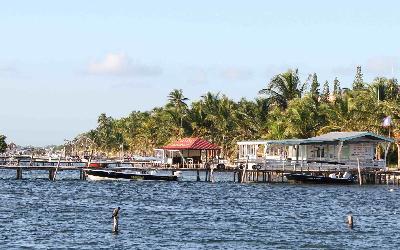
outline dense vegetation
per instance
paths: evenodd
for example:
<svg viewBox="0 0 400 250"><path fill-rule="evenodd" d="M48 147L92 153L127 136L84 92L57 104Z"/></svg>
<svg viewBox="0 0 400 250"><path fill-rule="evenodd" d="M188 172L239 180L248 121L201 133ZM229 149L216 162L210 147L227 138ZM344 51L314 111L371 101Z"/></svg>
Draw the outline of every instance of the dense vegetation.
<svg viewBox="0 0 400 250"><path fill-rule="evenodd" d="M168 103L162 107L158 107L146 112L134 111L127 116L120 119L115 119L105 114L99 115L97 128L75 138L76 145L87 145L88 141L96 150L109 153L115 153L123 149L134 154L150 154L153 148L161 147L171 141L184 137L196 136L205 138L221 146L223 154L227 157L231 158L236 156L236 142L241 140L262 139L305 138L332 131L369 131L387 136L390 128L392 134L397 132L400 113L400 100L399 85L396 79L390 79L383 77L377 77L370 83L364 82L361 67L357 67L356 75L351 89L341 89L339 79L334 79L331 86L327 80L322 85L316 74L310 75L306 81L301 81L297 70L289 70L273 77L264 89L260 90L259 97L254 100L243 99L235 101L220 93L205 93L200 99L191 102L185 97L182 90L174 89L168 96ZM391 127L382 127L382 121L386 116L391 116L393 122Z"/></svg>
<svg viewBox="0 0 400 250"><path fill-rule="evenodd" d="M6 151L7 147L6 140L6 136L0 134L0 153L4 153Z"/></svg>

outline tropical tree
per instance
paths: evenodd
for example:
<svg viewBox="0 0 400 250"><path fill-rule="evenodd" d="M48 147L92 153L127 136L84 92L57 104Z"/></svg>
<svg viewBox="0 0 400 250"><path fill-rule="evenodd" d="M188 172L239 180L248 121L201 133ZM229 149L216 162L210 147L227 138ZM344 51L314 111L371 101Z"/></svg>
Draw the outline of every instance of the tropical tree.
<svg viewBox="0 0 400 250"><path fill-rule="evenodd" d="M312 97L314 100L318 100L318 98L320 94L319 90L320 86L319 81L318 83L318 78L316 73L314 73L312 77L311 87L310 89L310 93Z"/></svg>
<svg viewBox="0 0 400 250"><path fill-rule="evenodd" d="M360 90L364 89L365 85L363 78L363 75L361 70L361 66L357 66L355 78L353 82L353 90Z"/></svg>
<svg viewBox="0 0 400 250"><path fill-rule="evenodd" d="M316 136L318 130L325 125L326 120L325 113L320 110L327 106L322 105L318 105L312 97L305 96L307 97L293 99L290 103L285 113L286 120L287 126L285 130L285 136L288 138L306 138Z"/></svg>
<svg viewBox="0 0 400 250"><path fill-rule="evenodd" d="M336 96L340 94L341 93L340 82L336 76L333 82L333 94Z"/></svg>
<svg viewBox="0 0 400 250"><path fill-rule="evenodd" d="M0 153L4 153L6 150L7 149L6 136L0 134Z"/></svg>
<svg viewBox="0 0 400 250"><path fill-rule="evenodd" d="M300 98L305 89L306 84L301 84L298 74L298 69L294 70L289 70L286 72L277 75L273 77L266 88L259 91L260 94L265 94L272 104L276 105L282 108L282 109L286 109L289 101L295 98Z"/></svg>
<svg viewBox="0 0 400 250"><path fill-rule="evenodd" d="M324 83L321 97L321 101L323 102L327 102L329 101L330 93L329 87L329 83L328 81L324 81L326 82Z"/></svg>
<svg viewBox="0 0 400 250"><path fill-rule="evenodd" d="M175 89L169 93L168 97L169 103L167 104L167 108L169 108L170 113L173 119L176 120L178 127L179 125L180 131L179 129L179 134L182 134L183 120L183 118L186 114L188 106L186 102L190 99L184 97L182 89Z"/></svg>
<svg viewBox="0 0 400 250"><path fill-rule="evenodd" d="M85 144L84 138L89 138L93 149L110 154L118 152L121 148L133 154L147 155L151 153L153 149L185 136L190 137L202 137L221 146L224 156L231 159L237 157L237 142L241 140L249 140L261 138L268 139L303 138L333 131L369 131L386 135L391 131L400 134L400 108L399 85L396 79L389 79L382 77L377 77L369 84L365 83L361 71L361 67L357 67L357 72L352 89L341 90L339 81L336 77L333 82L333 90L330 92L328 80L323 84L321 93L316 73L308 78L304 83L300 83L297 70L290 70L274 76L265 88L258 92L264 95L252 100L243 98L237 101L233 100L222 94L207 92L188 106L188 100L181 89L173 89L168 96L168 101L165 106L155 108L149 111L133 111L128 116L116 119L104 114L99 115L97 127L76 138L76 144ZM389 129L382 127L382 119L387 116L391 116L393 121L392 125ZM312 78L310 94L304 95L306 86ZM334 99L329 98L332 92Z"/></svg>

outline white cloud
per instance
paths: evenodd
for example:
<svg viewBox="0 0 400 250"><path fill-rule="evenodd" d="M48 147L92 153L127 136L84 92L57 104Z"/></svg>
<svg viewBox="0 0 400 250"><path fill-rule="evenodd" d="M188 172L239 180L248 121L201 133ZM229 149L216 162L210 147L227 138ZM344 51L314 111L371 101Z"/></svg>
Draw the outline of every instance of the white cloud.
<svg viewBox="0 0 400 250"><path fill-rule="evenodd" d="M121 73L125 71L129 63L127 56L124 54L112 53L108 53L103 60L95 62L90 63L88 67L88 69L89 73L98 74L117 74Z"/></svg>
<svg viewBox="0 0 400 250"><path fill-rule="evenodd" d="M132 63L131 59L127 55L123 53L108 53L102 60L93 62L88 65L87 72L91 74L102 75L116 75L121 76L125 75L142 76L156 76L161 74L162 72L161 68L156 66L152 66L136 63Z"/></svg>

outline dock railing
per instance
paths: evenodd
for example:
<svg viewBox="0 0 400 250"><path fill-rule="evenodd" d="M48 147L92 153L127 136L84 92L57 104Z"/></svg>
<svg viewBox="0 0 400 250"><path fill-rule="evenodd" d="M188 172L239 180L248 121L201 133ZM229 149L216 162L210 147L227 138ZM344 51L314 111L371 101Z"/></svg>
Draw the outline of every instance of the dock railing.
<svg viewBox="0 0 400 250"><path fill-rule="evenodd" d="M298 160L298 161L289 159L283 160L270 159L260 158L255 159L251 159L246 162L246 160L239 160L235 161L235 165L242 167L248 166L248 169L271 170L280 170L295 171L308 170L312 171L321 170L358 170L358 165L357 160L348 160L340 162L334 161L303 160ZM376 169L385 170L385 160L360 160L359 163L361 169Z"/></svg>

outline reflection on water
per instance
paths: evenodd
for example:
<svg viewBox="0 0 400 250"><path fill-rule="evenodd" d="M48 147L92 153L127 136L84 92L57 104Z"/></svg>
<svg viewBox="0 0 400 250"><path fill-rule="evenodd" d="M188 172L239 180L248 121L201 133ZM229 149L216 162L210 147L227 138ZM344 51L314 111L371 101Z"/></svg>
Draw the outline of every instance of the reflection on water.
<svg viewBox="0 0 400 250"><path fill-rule="evenodd" d="M397 233L400 228L399 209L400 188L389 186L323 186L276 184L242 184L232 183L232 174L217 177L218 183L194 182L196 176L184 172L184 182L95 182L81 181L72 173L60 173L58 177L63 179L55 182L48 182L46 173L24 173L25 180L14 180L14 171L0 171L0 226L1 230L0 241L2 248L65 248L72 249L121 248L130 249L181 248L185 249L196 248L282 248L332 248L337 249L356 248L397 248ZM117 235L111 234L112 222L111 217L112 209L117 206L121 207L120 227L121 233ZM354 214L355 224L353 231L348 228L345 222L348 211ZM389 192L389 188L394 188L394 192Z"/></svg>

